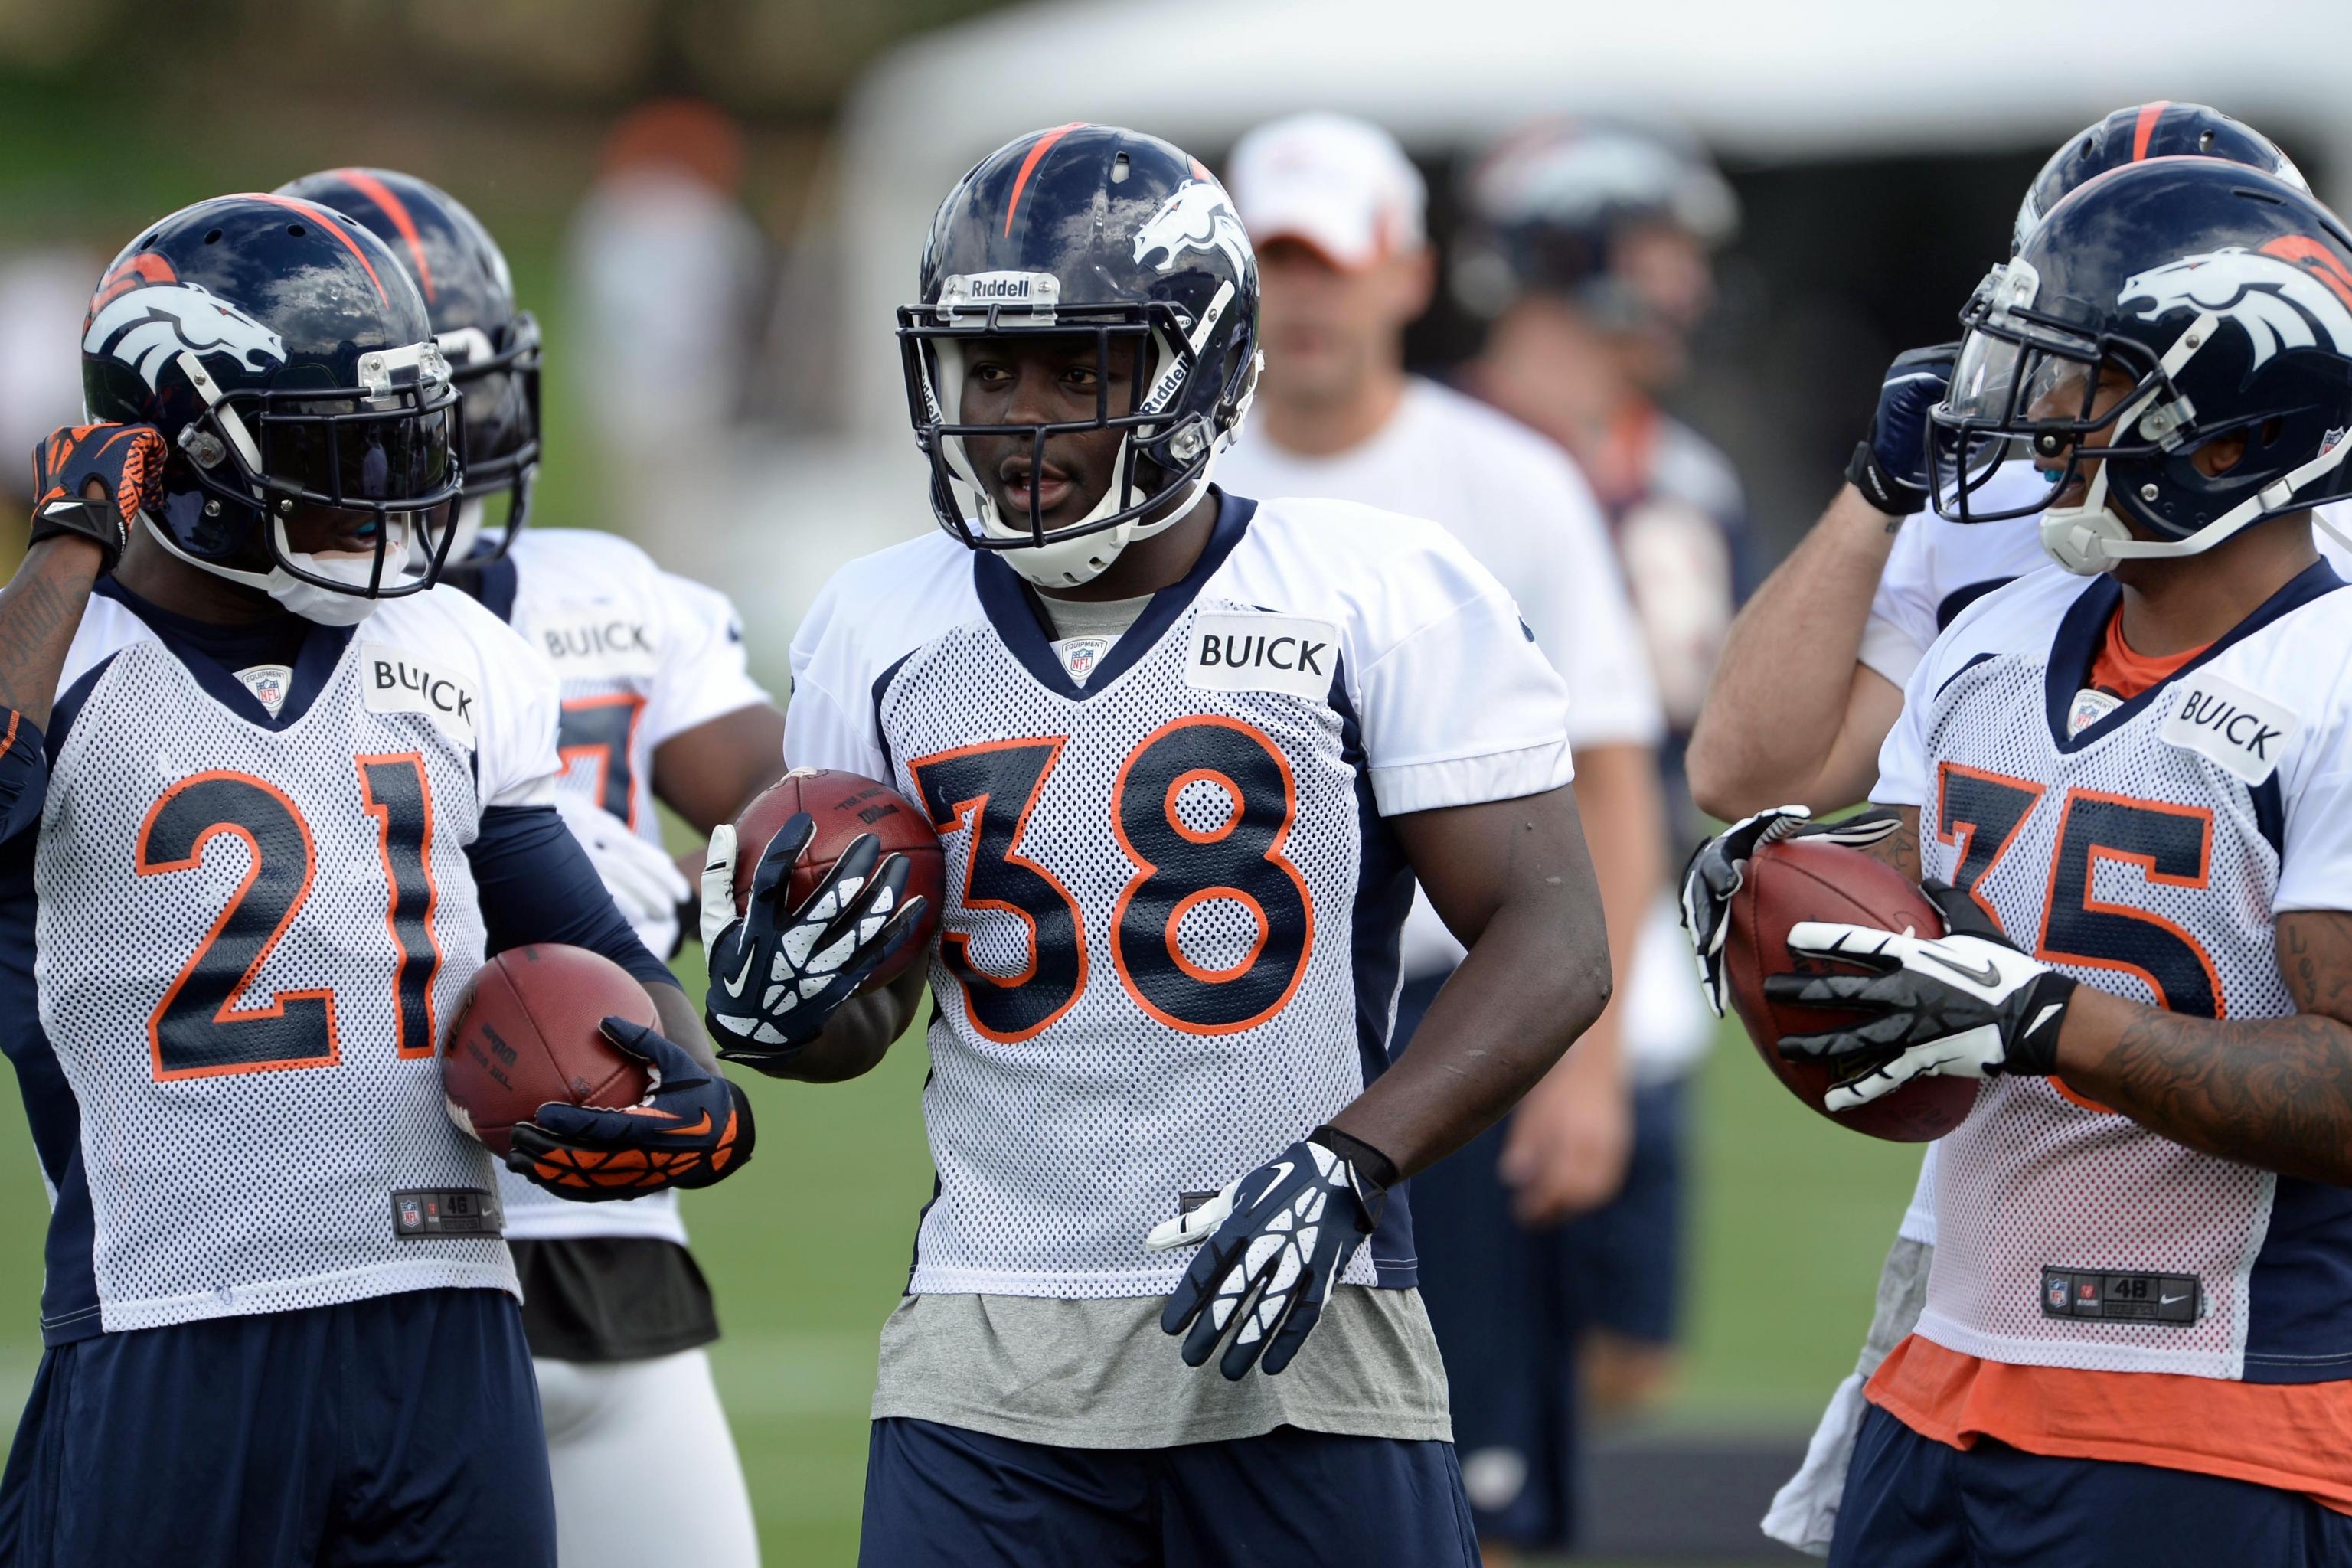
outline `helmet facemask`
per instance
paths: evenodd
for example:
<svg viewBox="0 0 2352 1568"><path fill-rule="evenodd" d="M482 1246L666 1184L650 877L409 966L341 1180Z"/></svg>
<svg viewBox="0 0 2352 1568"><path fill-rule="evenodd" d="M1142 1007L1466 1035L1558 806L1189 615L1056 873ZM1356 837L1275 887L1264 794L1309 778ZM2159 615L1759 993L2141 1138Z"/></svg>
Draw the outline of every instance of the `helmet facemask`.
<svg viewBox="0 0 2352 1568"><path fill-rule="evenodd" d="M1255 364L1208 366L1200 356L1233 300L1231 285L1222 288L1199 322L1168 301L1065 307L1057 304L1058 282L1049 275L1033 277L1037 303L1019 306L966 300L953 278L936 306L902 308L898 328L913 424L932 471L932 500L942 525L970 548L1003 552L1009 565L1042 587L1075 587L1100 575L1130 542L1158 532L1181 517L1205 490L1216 456L1232 438L1254 384ZM1091 417L1045 423L981 424L961 418L968 350L979 339L1008 337L1091 343L1097 374L1096 407ZM971 450L973 437L1027 441L1033 476L1044 470L1049 437L1103 430L1121 431L1109 482L1083 518L1048 528L1035 483L1025 515L1004 517ZM1234 412L1221 429L1197 412L1176 416L1172 410L1201 405L1190 394L1204 374L1234 382L1218 402ZM1132 407L1115 413L1107 370L1122 363L1129 372Z"/></svg>
<svg viewBox="0 0 2352 1568"><path fill-rule="evenodd" d="M2284 473L2242 458L2219 473L2206 473L2195 454L2217 440L2242 435L2252 449L2271 446L2294 410L2255 409L2225 420L2202 419L2179 381L2182 372L2221 336L2214 315L2200 312L2159 352L2137 339L2088 327L2060 306L2036 301L2040 283L2030 262L2021 258L1994 269L1963 311L1964 336L1946 400L1930 414L1930 489L1939 515L1968 524L2042 515L2044 548L2069 571L2094 574L2123 560L2200 554L2247 526L2339 497L2341 485L2305 494L2306 487L2342 465L2343 448L2317 441L2318 456ZM2003 507L1980 507L1978 497L2004 464L2018 458L2032 461L2047 486ZM2083 493L2073 505L2056 504L2079 481Z"/></svg>
<svg viewBox="0 0 2352 1568"><path fill-rule="evenodd" d="M279 596L308 600L320 592L371 601L421 593L437 580L451 532L446 524L435 530L441 547L412 562L412 544L436 512L453 512L463 490L461 398L437 346L429 342L362 354L358 385L301 385L318 373L297 365L268 388L223 391L193 353L180 353L177 365L204 409L180 430L174 461L193 482L166 502L201 510L188 537L220 540L218 550L184 548L163 527L150 530L173 553L204 569ZM294 549L286 529L299 506L367 518L373 542L364 571L353 570L352 555L320 556Z"/></svg>
<svg viewBox="0 0 2352 1568"><path fill-rule="evenodd" d="M420 537L414 563L421 570L427 552L437 547L448 561L463 563L473 554L492 498L504 494L509 505L487 557L503 557L527 521L540 458L541 339L534 316L520 310L500 346L478 326L438 332L437 343L452 366L452 380L464 397L466 440L464 505L452 510L450 526Z"/></svg>

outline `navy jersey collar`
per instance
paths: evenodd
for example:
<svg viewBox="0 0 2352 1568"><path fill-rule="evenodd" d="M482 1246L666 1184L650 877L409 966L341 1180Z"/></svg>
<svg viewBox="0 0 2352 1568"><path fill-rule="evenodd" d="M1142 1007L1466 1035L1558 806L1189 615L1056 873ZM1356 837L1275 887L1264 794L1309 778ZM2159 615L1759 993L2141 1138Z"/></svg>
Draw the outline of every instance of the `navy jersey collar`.
<svg viewBox="0 0 2352 1568"><path fill-rule="evenodd" d="M236 658L236 628L218 626L164 611L107 577L98 582L93 594L116 600L148 626L206 693L247 722L271 731L286 730L299 721L332 675L355 629L300 622L304 634L291 666L293 672L284 701L275 717L237 677L223 657ZM241 661L236 668L264 660L257 657Z"/></svg>
<svg viewBox="0 0 2352 1568"><path fill-rule="evenodd" d="M2345 584L2324 558L2301 571L2233 627L2186 664L2070 738L2066 722L2074 696L2087 682L2108 623L2120 603L2122 587L2110 576L2102 574L2088 584L2063 616L2045 670L2046 717L2053 742L2061 752L2076 751L2137 717L2169 686L2280 617Z"/></svg>
<svg viewBox="0 0 2352 1568"><path fill-rule="evenodd" d="M511 625L519 584L519 568L510 555L499 554L492 556L477 556L443 574L443 584L456 588L477 600L501 621Z"/></svg>
<svg viewBox="0 0 2352 1568"><path fill-rule="evenodd" d="M1070 700L1082 701L1112 684L1160 640L1243 539L1258 503L1211 488L1220 508L1210 537L1198 560L1181 580L1157 592L1136 622L1122 634L1083 687L1070 679L1054 650L1050 622L1027 583L992 551L973 551L974 586L982 608L1005 646L1041 685Z"/></svg>

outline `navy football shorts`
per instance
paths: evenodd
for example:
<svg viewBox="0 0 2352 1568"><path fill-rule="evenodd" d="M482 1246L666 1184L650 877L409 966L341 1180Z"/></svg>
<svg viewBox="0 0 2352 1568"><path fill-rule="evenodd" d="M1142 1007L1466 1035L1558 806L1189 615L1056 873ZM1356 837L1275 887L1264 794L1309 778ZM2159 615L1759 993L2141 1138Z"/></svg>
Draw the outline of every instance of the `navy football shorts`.
<svg viewBox="0 0 2352 1568"><path fill-rule="evenodd" d="M78 1340L46 1351L0 1485L0 1564L9 1568L87 1568L100 1564L168 1564L178 1568L555 1568L555 1519L535 1380L515 1300L496 1289L427 1289L294 1311L219 1318Z"/></svg>
<svg viewBox="0 0 2352 1568"><path fill-rule="evenodd" d="M2037 1456L1987 1439L1964 1451L1922 1436L1874 1405L1862 1426L1834 1527L1829 1568L2045 1568L2052 1564L2129 1564L2131 1568L2212 1568L2221 1564L2261 1564L2264 1568L2338 1568L2352 1562L2352 1519L2300 1495L2231 1479L2126 1463Z"/></svg>
<svg viewBox="0 0 2352 1568"><path fill-rule="evenodd" d="M872 1424L859 1563L866 1568L1261 1568L1268 1563L1337 1568L1477 1568L1478 1553L1451 1444L1328 1435L1285 1426L1257 1437L1154 1449L1082 1449L1031 1444L920 1420L885 1417Z"/></svg>
<svg viewBox="0 0 2352 1568"><path fill-rule="evenodd" d="M1599 1327L1637 1341L1671 1344L1677 1333L1684 1229L1684 1083L1678 1080L1635 1090L1633 1143L1624 1186L1608 1205L1551 1229L1529 1232L1511 1217L1511 1195L1496 1174L1508 1122L1498 1125L1411 1182L1421 1289L1448 1371L1455 1439L1480 1538L1542 1551L1563 1551L1574 1544L1578 1458L1577 1346L1587 1328ZM1443 981L1433 976L1407 984L1399 1001L1395 1049L1403 1049Z"/></svg>

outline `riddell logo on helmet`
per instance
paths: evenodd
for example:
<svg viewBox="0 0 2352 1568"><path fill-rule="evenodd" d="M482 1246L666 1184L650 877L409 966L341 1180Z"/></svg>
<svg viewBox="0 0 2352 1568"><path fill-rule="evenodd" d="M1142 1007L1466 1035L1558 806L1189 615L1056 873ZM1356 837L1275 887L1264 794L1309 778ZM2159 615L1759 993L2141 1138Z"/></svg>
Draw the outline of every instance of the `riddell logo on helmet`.
<svg viewBox="0 0 2352 1568"><path fill-rule="evenodd" d="M1011 270L951 275L943 282L939 306L941 316L952 314L957 309L993 305L1012 305L1039 311L1052 311L1059 303L1059 279L1055 274Z"/></svg>
<svg viewBox="0 0 2352 1568"><path fill-rule="evenodd" d="M2284 237L2255 252L2234 247L2179 259L2127 279L2117 299L2118 306L2150 301L2137 315L2152 321L2177 309L2187 308L2237 323L2251 338L2255 369L2284 350L2315 346L2324 337L2338 353L2352 353L2352 279L2331 252L2301 237Z"/></svg>
<svg viewBox="0 0 2352 1568"><path fill-rule="evenodd" d="M163 368L183 352L234 357L247 372L258 372L287 358L283 339L240 309L215 296L199 284L173 282L130 289L96 310L87 327L83 346L85 353L109 356L134 366L151 389L158 387Z"/></svg>

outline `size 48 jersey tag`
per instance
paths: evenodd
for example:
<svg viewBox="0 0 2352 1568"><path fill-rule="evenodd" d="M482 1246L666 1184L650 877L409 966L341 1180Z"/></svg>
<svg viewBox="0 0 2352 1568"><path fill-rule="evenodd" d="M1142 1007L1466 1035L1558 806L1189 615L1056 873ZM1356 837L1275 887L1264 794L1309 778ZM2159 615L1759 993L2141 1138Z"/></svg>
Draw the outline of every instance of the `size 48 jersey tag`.
<svg viewBox="0 0 2352 1568"><path fill-rule="evenodd" d="M2184 1274L2095 1271L2046 1267L2042 1271L2042 1311L2045 1317L2148 1322L2161 1324L2192 1325L2199 1321L2201 1304L2199 1277Z"/></svg>

